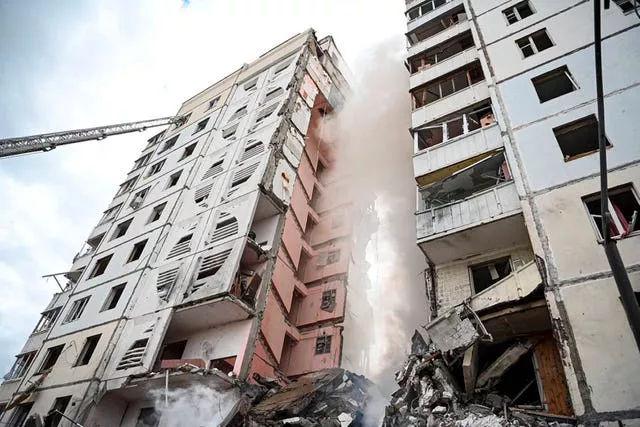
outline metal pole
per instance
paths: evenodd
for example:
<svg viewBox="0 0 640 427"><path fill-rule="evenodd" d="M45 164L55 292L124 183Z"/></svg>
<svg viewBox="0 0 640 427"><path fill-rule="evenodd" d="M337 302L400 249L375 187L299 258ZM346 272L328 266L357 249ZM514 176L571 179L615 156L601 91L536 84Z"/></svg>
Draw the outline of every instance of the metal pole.
<svg viewBox="0 0 640 427"><path fill-rule="evenodd" d="M610 220L611 214L608 208L608 190L604 103L602 69L601 16L601 0L593 0L594 8L594 34L595 68L597 99L598 131L600 164L601 204L601 231L604 249L615 281L620 294L620 298L637 346L640 351L640 308L637 301L622 259L617 247L615 240L611 239L610 232ZM609 0L605 0L605 8L608 9Z"/></svg>

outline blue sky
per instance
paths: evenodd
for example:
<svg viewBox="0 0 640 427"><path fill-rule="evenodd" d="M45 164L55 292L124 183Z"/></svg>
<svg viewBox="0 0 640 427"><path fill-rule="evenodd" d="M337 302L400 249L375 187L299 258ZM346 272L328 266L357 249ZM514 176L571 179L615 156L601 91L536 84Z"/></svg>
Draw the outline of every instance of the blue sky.
<svg viewBox="0 0 640 427"><path fill-rule="evenodd" d="M320 37L332 34L348 63L353 67L375 46L383 40L400 36L405 29L402 0L374 2L363 0L270 0L227 1L181 0L115 0L95 1L5 0L0 3L0 94L0 138L138 120L175 114L181 102L272 47L299 32L313 26ZM147 139L151 133L116 137L59 148L54 151L0 160L0 292L0 374L6 373L57 287L55 282L40 278L45 274L66 271Z"/></svg>

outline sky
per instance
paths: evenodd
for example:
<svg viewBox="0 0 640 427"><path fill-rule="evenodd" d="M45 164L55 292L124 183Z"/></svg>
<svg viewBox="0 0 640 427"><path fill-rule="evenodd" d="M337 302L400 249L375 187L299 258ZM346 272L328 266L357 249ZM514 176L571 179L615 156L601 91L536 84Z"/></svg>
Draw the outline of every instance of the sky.
<svg viewBox="0 0 640 427"><path fill-rule="evenodd" d="M367 0L248 0L244 1L190 0L55 0L2 0L0 4L0 95L0 138L12 137L147 119L175 114L182 102L279 43L312 26L320 37L332 34L348 64L355 69L379 43L392 38L400 38L405 30L404 3L400 0L371 1ZM146 133L112 137L99 142L87 142L59 148L50 152L0 159L0 348L0 375L6 373L57 288L55 281L43 279L42 275L66 271L149 137L158 131L151 130Z"/></svg>

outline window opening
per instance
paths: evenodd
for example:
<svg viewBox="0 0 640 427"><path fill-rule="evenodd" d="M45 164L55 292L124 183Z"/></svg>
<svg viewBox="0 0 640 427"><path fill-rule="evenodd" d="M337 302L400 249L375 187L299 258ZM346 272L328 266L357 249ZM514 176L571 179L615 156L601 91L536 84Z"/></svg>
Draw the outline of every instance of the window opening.
<svg viewBox="0 0 640 427"><path fill-rule="evenodd" d="M583 156L595 153L599 150L599 144L598 123L594 114L589 116L561 126L553 129L554 134L561 150L565 161L570 161ZM605 138L606 146L610 146L609 140Z"/></svg>
<svg viewBox="0 0 640 427"><path fill-rule="evenodd" d="M105 271L112 257L112 254L97 260L92 271L89 276L89 279L102 275Z"/></svg>
<svg viewBox="0 0 640 427"><path fill-rule="evenodd" d="M66 317L65 318L64 323L68 323L76 320L80 318L91 296L88 296L74 301Z"/></svg>
<svg viewBox="0 0 640 427"><path fill-rule="evenodd" d="M182 173L182 170L179 171L170 175L169 180L167 186L167 188L170 188L178 184L180 178Z"/></svg>
<svg viewBox="0 0 640 427"><path fill-rule="evenodd" d="M336 300L336 289L332 290L327 290L322 293L322 299L320 309L324 311L333 312L335 308Z"/></svg>
<svg viewBox="0 0 640 427"><path fill-rule="evenodd" d="M336 263L340 260L340 255L341 251L339 250L333 250L335 251L330 251L327 256L327 259L326 264L328 265Z"/></svg>
<svg viewBox="0 0 640 427"><path fill-rule="evenodd" d="M110 310L116 307L122 295L126 285L125 283L112 287L102 307L101 312Z"/></svg>
<svg viewBox="0 0 640 427"><path fill-rule="evenodd" d="M131 178L120 185L120 188L116 196L123 194L131 190L134 186L139 176L139 175L132 178Z"/></svg>
<svg viewBox="0 0 640 427"><path fill-rule="evenodd" d="M162 349L160 360L177 360L182 359L187 342L187 340L182 340L184 341L179 341L170 343L165 345Z"/></svg>
<svg viewBox="0 0 640 427"><path fill-rule="evenodd" d="M89 363L92 356L95 350L101 336L101 334L97 334L87 338L81 351L74 365L75 366L81 366L86 365Z"/></svg>
<svg viewBox="0 0 640 427"><path fill-rule="evenodd" d="M204 130L209 120L209 118L206 118L198 123L193 133L194 134L198 133Z"/></svg>
<svg viewBox="0 0 640 427"><path fill-rule="evenodd" d="M455 55L475 46L470 30L459 37L438 46L408 60L410 71L412 74L429 68Z"/></svg>
<svg viewBox="0 0 640 427"><path fill-rule="evenodd" d="M547 33L546 29L543 29L515 41L525 58L533 55L549 48L553 46L553 43Z"/></svg>
<svg viewBox="0 0 640 427"><path fill-rule="evenodd" d="M162 147L158 152L158 154L159 154L173 148L175 145L180 135L176 135L165 142Z"/></svg>
<svg viewBox="0 0 640 427"><path fill-rule="evenodd" d="M263 103L266 104L279 97L284 93L284 90L280 87L278 87L266 93Z"/></svg>
<svg viewBox="0 0 640 427"><path fill-rule="evenodd" d="M131 218L116 225L116 227L111 239L112 240L114 240L125 235L132 222L133 219Z"/></svg>
<svg viewBox="0 0 640 427"><path fill-rule="evenodd" d="M200 280L215 275L223 265L229 255L231 251L230 249L219 253L202 258L201 266L200 266L196 280Z"/></svg>
<svg viewBox="0 0 640 427"><path fill-rule="evenodd" d="M167 259L168 259L180 256L190 252L190 244L193 234L189 234L180 238L175 244L169 253L168 252Z"/></svg>
<svg viewBox="0 0 640 427"><path fill-rule="evenodd" d="M63 418L61 414L64 414L70 402L72 396L63 396L55 399L54 404L49 414L45 416L45 427L58 427L58 426Z"/></svg>
<svg viewBox="0 0 640 427"><path fill-rule="evenodd" d="M135 244L134 245L130 255L127 261L127 263L129 263L138 260L141 256L143 252L148 239L146 239L142 241Z"/></svg>
<svg viewBox="0 0 640 427"><path fill-rule="evenodd" d="M566 66L563 66L543 74L532 79L532 82L541 103L545 102L576 90L578 89L578 87Z"/></svg>
<svg viewBox="0 0 640 427"><path fill-rule="evenodd" d="M193 153L197 144L197 142L185 147L185 148L181 157L179 161L181 161L191 156Z"/></svg>
<svg viewBox="0 0 640 427"><path fill-rule="evenodd" d="M103 215L102 219L100 220L100 224L110 221L116 217L119 210L122 207L122 203L119 204L106 210Z"/></svg>
<svg viewBox="0 0 640 427"><path fill-rule="evenodd" d="M6 378L7 380L11 380L21 378L26 374L32 363L36 355L36 351L26 353L16 356L15 362Z"/></svg>
<svg viewBox="0 0 640 427"><path fill-rule="evenodd" d="M22 427L34 403L30 401L30 403L21 404L15 407L9 420L6 427Z"/></svg>
<svg viewBox="0 0 640 427"><path fill-rule="evenodd" d="M196 191L194 195L194 199L195 203L199 204L203 202L208 198L213 185L211 182L210 184L209 184L198 189Z"/></svg>
<svg viewBox="0 0 640 427"><path fill-rule="evenodd" d="M147 338L144 339L136 340L123 356L121 360L115 370L122 370L141 365L145 350L147 346L148 340Z"/></svg>
<svg viewBox="0 0 640 427"><path fill-rule="evenodd" d="M232 115L229 120L229 122L231 122L245 116L247 114L248 110L247 111L247 106L245 105L236 110Z"/></svg>
<svg viewBox="0 0 640 427"><path fill-rule="evenodd" d="M238 126L239 125L233 125L223 130L222 135L223 139L235 139L235 134L237 130Z"/></svg>
<svg viewBox="0 0 640 427"><path fill-rule="evenodd" d="M37 374L41 374L49 370L54 366L58 359L64 348L64 344L48 348L40 368Z"/></svg>
<svg viewBox="0 0 640 427"><path fill-rule="evenodd" d="M150 187L146 187L136 193L130 203L130 207L134 209L137 209L143 204L144 200L150 189Z"/></svg>
<svg viewBox="0 0 640 427"><path fill-rule="evenodd" d="M210 178L219 174L224 171L223 167L224 157L223 157L212 164L210 168L206 171L202 178L202 180L204 180Z"/></svg>
<svg viewBox="0 0 640 427"><path fill-rule="evenodd" d="M245 91L250 91L256 88L257 84L257 78L254 79L244 84L244 86L243 86Z"/></svg>
<svg viewBox="0 0 640 427"><path fill-rule="evenodd" d="M324 335L316 338L315 353L316 355L321 354L327 354L331 352L331 343L332 337L328 335Z"/></svg>
<svg viewBox="0 0 640 427"><path fill-rule="evenodd" d="M134 166L133 168L134 170L147 165L153 153L149 153L139 158L134 162Z"/></svg>
<svg viewBox="0 0 640 427"><path fill-rule="evenodd" d="M238 230L238 225L236 217L231 217L217 223L214 231L211 236L210 243L213 243L231 236L237 234Z"/></svg>
<svg viewBox="0 0 640 427"><path fill-rule="evenodd" d="M147 175L147 177L149 177L156 174L161 171L162 168L165 162L165 160L164 159L159 162L156 163L151 166Z"/></svg>
<svg viewBox="0 0 640 427"><path fill-rule="evenodd" d="M534 12L530 5L528 1L524 1L517 4L506 9L502 12L507 20L509 24L513 24L534 14Z"/></svg>
<svg viewBox="0 0 640 427"><path fill-rule="evenodd" d="M160 219L162 215L162 213L168 203L165 202L153 208L148 223L154 222Z"/></svg>
<svg viewBox="0 0 640 427"><path fill-rule="evenodd" d="M506 277L512 272L511 268L510 257L503 258L480 264L470 266L469 269L471 273L474 291L476 294L486 289Z"/></svg>
<svg viewBox="0 0 640 427"><path fill-rule="evenodd" d="M625 14L628 13L632 12L635 8L634 2L631 0L613 0L613 1Z"/></svg>
<svg viewBox="0 0 640 427"><path fill-rule="evenodd" d="M217 97L209 101L208 108L208 109L212 109L216 107L218 105L220 98L221 97Z"/></svg>
<svg viewBox="0 0 640 427"><path fill-rule="evenodd" d="M244 150L242 156L241 154L240 163L264 152L264 144L260 141L253 140L249 140Z"/></svg>
<svg viewBox="0 0 640 427"><path fill-rule="evenodd" d="M466 70L456 72L436 82L427 85L414 91L412 95L414 103L414 109L420 108L432 102L466 88L483 80L484 77L479 63L475 63L473 66Z"/></svg>
<svg viewBox="0 0 640 427"><path fill-rule="evenodd" d="M33 333L36 333L40 332L45 331L51 328L56 320L60 312L62 307L57 307L50 310L44 311Z"/></svg>
<svg viewBox="0 0 640 427"><path fill-rule="evenodd" d="M174 268L158 273L158 278L156 284L156 290L159 297L166 300L177 278L179 267Z"/></svg>
<svg viewBox="0 0 640 427"><path fill-rule="evenodd" d="M609 232L612 238L623 238L632 233L640 230L640 219L637 218L640 214L640 203L637 194L630 183L609 190L608 195L608 207L610 214ZM600 207L600 194L598 193L582 198L585 204L592 220L592 224L596 227L596 231L598 238L602 239L601 231L602 227L602 217Z"/></svg>

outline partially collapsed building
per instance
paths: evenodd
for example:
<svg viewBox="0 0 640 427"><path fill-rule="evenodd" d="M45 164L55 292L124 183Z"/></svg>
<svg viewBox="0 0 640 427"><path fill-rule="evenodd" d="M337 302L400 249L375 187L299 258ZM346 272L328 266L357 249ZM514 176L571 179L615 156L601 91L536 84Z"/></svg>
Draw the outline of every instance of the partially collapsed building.
<svg viewBox="0 0 640 427"><path fill-rule="evenodd" d="M592 2L452 0L406 0L408 52L415 176L418 188L417 242L431 265L426 277L432 318L426 329L435 346L442 351L461 390L467 394L494 391L512 407L576 418L581 422L602 423L640 419L640 357L600 242L599 192ZM638 21L630 1L615 1L603 14L604 83L609 165L611 226L637 295L640 290L640 204L640 146L637 142L638 122L633 116L639 95L640 50Z"/></svg>
<svg viewBox="0 0 640 427"><path fill-rule="evenodd" d="M338 181L330 177L334 152L333 144L322 139L324 121L342 102L348 90L346 66L331 36L317 40L312 29L293 37L183 103L177 114L186 119L150 139L70 268L63 276L62 291L54 296L0 388L1 424L16 427L28 420L56 410L86 426L156 426L160 421L150 391L158 389L170 391L200 384L227 396L219 419L232 412L238 391L234 381L277 384L307 373L342 365L344 352L352 370L367 371L367 353L343 341L343 325L370 321L371 309L358 297L357 307L349 307L349 281L362 275L366 268L355 263L364 259L351 249L363 249L363 242L350 238L354 212ZM56 413L51 425L69 425Z"/></svg>

